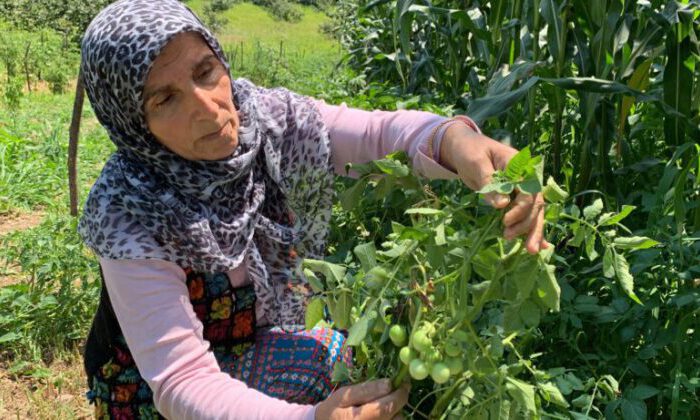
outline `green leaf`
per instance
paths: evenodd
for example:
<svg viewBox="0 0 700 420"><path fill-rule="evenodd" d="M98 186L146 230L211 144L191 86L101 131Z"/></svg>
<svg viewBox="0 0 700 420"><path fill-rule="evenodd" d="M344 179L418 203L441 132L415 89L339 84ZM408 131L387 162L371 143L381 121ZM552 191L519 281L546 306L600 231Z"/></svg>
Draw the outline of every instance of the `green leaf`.
<svg viewBox="0 0 700 420"><path fill-rule="evenodd" d="M607 94L621 93L636 97L644 95L637 90L619 82L591 77L569 77L567 78L542 78L541 81L545 83L549 83L564 89Z"/></svg>
<svg viewBox="0 0 700 420"><path fill-rule="evenodd" d="M376 319L378 315L376 311L370 310L361 317L355 324L351 326L348 332L348 337L345 343L349 346L358 346L365 338L370 328L370 324Z"/></svg>
<svg viewBox="0 0 700 420"><path fill-rule="evenodd" d="M21 338L21 335L18 334L14 332L10 332L0 336L0 344L3 343L7 343L13 341L15 341Z"/></svg>
<svg viewBox="0 0 700 420"><path fill-rule="evenodd" d="M542 189L540 181L535 177L530 177L517 184L517 188L523 193L529 195L533 195L539 193Z"/></svg>
<svg viewBox="0 0 700 420"><path fill-rule="evenodd" d="M650 248L659 244L659 242L647 237L633 236L631 237L621 237L615 238L613 243L617 248L622 249L627 249L638 250Z"/></svg>
<svg viewBox="0 0 700 420"><path fill-rule="evenodd" d="M538 383L537 386L538 389L543 396L545 400L558 406L565 408L569 407L568 403L557 386L550 382L544 383Z"/></svg>
<svg viewBox="0 0 700 420"><path fill-rule="evenodd" d="M331 377L331 381L334 383L348 383L351 379L350 372L346 364L341 360L335 363Z"/></svg>
<svg viewBox="0 0 700 420"><path fill-rule="evenodd" d="M324 319L324 310L325 304L323 299L317 297L312 299L307 306L305 316L305 326L306 330L310 330L315 327L318 323Z"/></svg>
<svg viewBox="0 0 700 420"><path fill-rule="evenodd" d="M345 211L350 211L358 205L366 187L369 179L368 177L363 177L356 181L352 186L341 193L339 197L340 204Z"/></svg>
<svg viewBox="0 0 700 420"><path fill-rule="evenodd" d="M479 124L488 119L499 115L508 111L510 107L519 102L525 97L530 90L540 79L536 77L532 77L515 89L507 92L483 97L469 101L466 113L472 119Z"/></svg>
<svg viewBox="0 0 700 420"><path fill-rule="evenodd" d="M553 203L560 203L566 200L569 194L564 190L555 182L554 178L550 176L548 179L546 184L543 189L543 195L546 201Z"/></svg>
<svg viewBox="0 0 700 420"><path fill-rule="evenodd" d="M529 300L522 302L520 310L520 315L521 319L526 326L531 328L539 325L540 321L540 310L539 306L535 303Z"/></svg>
<svg viewBox="0 0 700 420"><path fill-rule="evenodd" d="M585 250L588 257L589 261L594 261L599 255L595 248L596 240L596 234L591 233L586 235L585 242Z"/></svg>
<svg viewBox="0 0 700 420"><path fill-rule="evenodd" d="M603 208L603 204L602 199L598 198L590 205L584 208L583 211L584 218L587 220L591 220L598 216L602 212Z"/></svg>
<svg viewBox="0 0 700 420"><path fill-rule="evenodd" d="M510 396L517 402L521 409L529 415L534 415L537 411L535 400L535 392L533 386L517 379L506 377L506 389Z"/></svg>
<svg viewBox="0 0 700 420"><path fill-rule="evenodd" d="M607 213L601 217L598 221L598 226L609 226L614 225L618 223L627 217L636 207L629 205L623 205L622 210L618 213Z"/></svg>
<svg viewBox="0 0 700 420"><path fill-rule="evenodd" d="M645 400L652 397L656 395L660 392L658 388L643 384L639 384L629 391L629 398L637 400Z"/></svg>
<svg viewBox="0 0 700 420"><path fill-rule="evenodd" d="M526 147L521 150L514 156L508 161L505 171L505 175L508 180L513 181L519 181L521 177L527 173L528 165L532 157L529 147Z"/></svg>
<svg viewBox="0 0 700 420"><path fill-rule="evenodd" d="M622 416L623 420L628 420L647 419L647 411L645 403L641 401L637 400L631 400L626 398L621 401Z"/></svg>
<svg viewBox="0 0 700 420"><path fill-rule="evenodd" d="M381 159L379 160L375 160L374 163L377 167L379 169L386 174L391 175L397 177L402 177L410 175L410 170L408 166L396 160L390 159Z"/></svg>
<svg viewBox="0 0 700 420"><path fill-rule="evenodd" d="M641 305L642 303L634 292L634 280L629 270L629 264L623 255L618 253L614 253L614 261L615 272L618 282L625 293L634 301Z"/></svg>
<svg viewBox="0 0 700 420"><path fill-rule="evenodd" d="M429 216L439 216L444 214L445 213L441 210L432 208L410 208L405 211L404 214L415 214Z"/></svg>
<svg viewBox="0 0 700 420"><path fill-rule="evenodd" d="M537 289L538 296L547 307L555 311L559 311L561 289L557 281L555 273L555 268L553 265L545 264L544 271L538 278L538 291Z"/></svg>
<svg viewBox="0 0 700 420"><path fill-rule="evenodd" d="M667 146L677 146L685 143L686 133L686 126L681 116L692 116L692 95L694 87L694 75L696 60L693 55L693 48L690 35L694 31L692 19L684 19L684 13L678 12L679 21L673 25L673 30L668 32L666 38L666 49L668 60L664 68L663 79L663 89L664 103L668 105L670 109L680 114L679 116L673 115L667 115L664 119L664 130Z"/></svg>
<svg viewBox="0 0 700 420"><path fill-rule="evenodd" d="M615 271L613 259L613 252L610 247L606 247L603 258L603 273L605 277L609 278L613 278L615 275Z"/></svg>
<svg viewBox="0 0 700 420"><path fill-rule="evenodd" d="M329 306L335 327L338 329L347 329L349 326L352 307L352 296L350 292L345 289L337 294L337 296L333 301L333 306Z"/></svg>
<svg viewBox="0 0 700 420"><path fill-rule="evenodd" d="M328 282L331 282L328 287L332 289L332 286L341 284L346 272L346 268L340 265L330 263L322 260L308 259L304 259L302 265L305 268L315 272L319 272L323 274Z"/></svg>
<svg viewBox="0 0 700 420"><path fill-rule="evenodd" d="M370 242L362 244L356 246L353 250L354 253L360 262L362 269L366 272L373 268L373 267L377 265L376 258L376 249L374 243Z"/></svg>
<svg viewBox="0 0 700 420"><path fill-rule="evenodd" d="M435 229L435 244L439 246L447 245L447 241L445 231L445 225L444 223L440 223Z"/></svg>
<svg viewBox="0 0 700 420"><path fill-rule="evenodd" d="M303 270L304 275L309 283L312 289L315 293L319 293L325 290L324 286L320 279L316 276L314 272L307 268Z"/></svg>
<svg viewBox="0 0 700 420"><path fill-rule="evenodd" d="M515 186L512 182L504 181L495 181L497 182L492 182L487 185L483 188L477 192L481 194L485 194L493 192L500 194L508 195L514 190Z"/></svg>

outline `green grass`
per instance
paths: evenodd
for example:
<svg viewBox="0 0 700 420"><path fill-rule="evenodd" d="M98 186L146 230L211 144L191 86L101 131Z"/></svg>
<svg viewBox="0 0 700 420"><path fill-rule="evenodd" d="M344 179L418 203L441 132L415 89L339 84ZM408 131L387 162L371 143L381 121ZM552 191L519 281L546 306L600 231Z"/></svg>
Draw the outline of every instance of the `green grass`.
<svg viewBox="0 0 700 420"><path fill-rule="evenodd" d="M263 45L277 47L281 41L288 47L289 51L306 53L311 56L331 52L338 53L340 49L338 43L320 32L319 27L324 23L328 21L328 17L313 7L297 5L303 12L303 17L300 22L293 23L275 19L263 8L251 3L240 3L235 5L221 15L229 21L217 35L222 44L238 43L243 42L250 45L255 45L259 40ZM189 1L188 5L197 13L201 15L203 2L199 0Z"/></svg>

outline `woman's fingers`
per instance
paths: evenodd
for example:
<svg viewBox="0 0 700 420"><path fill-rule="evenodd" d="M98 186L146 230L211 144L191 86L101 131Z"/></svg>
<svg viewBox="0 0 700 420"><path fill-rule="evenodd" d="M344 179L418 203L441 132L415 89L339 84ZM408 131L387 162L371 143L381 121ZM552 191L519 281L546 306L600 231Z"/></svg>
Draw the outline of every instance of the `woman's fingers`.
<svg viewBox="0 0 700 420"><path fill-rule="evenodd" d="M334 393L333 398L337 398L339 407L348 407L361 406L376 400L391 393L392 389L391 381L388 379L383 379L342 387Z"/></svg>
<svg viewBox="0 0 700 420"><path fill-rule="evenodd" d="M398 414L408 401L408 397L410 386L405 384L395 391L391 393L366 404L359 406L353 408L353 418L365 420L391 420Z"/></svg>
<svg viewBox="0 0 700 420"><path fill-rule="evenodd" d="M538 213L535 219L535 226L531 229L526 241L525 245L528 252L532 254L536 254L539 250L543 248L542 243L545 242L543 238L544 222L544 207L539 207Z"/></svg>
<svg viewBox="0 0 700 420"><path fill-rule="evenodd" d="M503 218L503 222L505 226L504 235L507 239L513 239L519 235L528 234L526 245L530 252L537 252L542 247L544 222L544 202L541 194L537 194L533 196L520 193L515 199L512 207Z"/></svg>

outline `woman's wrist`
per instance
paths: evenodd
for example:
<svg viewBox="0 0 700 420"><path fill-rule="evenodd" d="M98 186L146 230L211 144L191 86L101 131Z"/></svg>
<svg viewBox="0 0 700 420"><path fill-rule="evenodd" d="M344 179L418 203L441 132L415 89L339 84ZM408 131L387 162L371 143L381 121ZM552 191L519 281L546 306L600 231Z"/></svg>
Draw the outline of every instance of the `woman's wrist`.
<svg viewBox="0 0 700 420"><path fill-rule="evenodd" d="M436 153L439 157L439 164L456 173L458 172L459 162L465 158L464 154L467 153L466 144L471 139L475 139L479 134L468 122L461 119L453 119L446 128L439 144L439 148Z"/></svg>

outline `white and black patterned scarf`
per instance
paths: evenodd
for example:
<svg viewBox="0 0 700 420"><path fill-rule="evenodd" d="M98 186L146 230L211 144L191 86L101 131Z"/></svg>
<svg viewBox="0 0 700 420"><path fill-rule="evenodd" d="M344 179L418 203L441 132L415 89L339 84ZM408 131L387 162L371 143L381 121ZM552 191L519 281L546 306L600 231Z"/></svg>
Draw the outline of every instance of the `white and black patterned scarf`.
<svg viewBox="0 0 700 420"><path fill-rule="evenodd" d="M198 32L230 72L219 43L187 7L175 0L121 0L107 7L95 18L87 30L82 43L82 67L87 93L96 115L117 147L117 152L109 159L89 195L79 227L83 239L99 256L116 259L163 259L198 271L225 272L245 263L268 322L278 325L303 324L303 307L308 288L299 267L299 257L322 257L330 216L333 182L328 134L318 111L310 100L283 89L264 90L241 78L232 83L235 104L239 111L239 145L230 158L214 161L193 161L182 158L162 146L148 129L143 109L143 87L152 62L172 37L183 32Z"/></svg>

